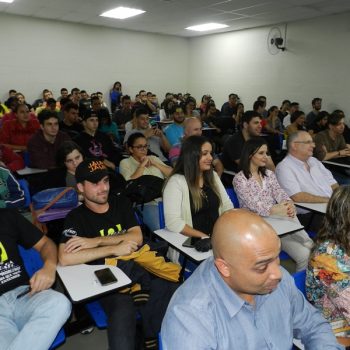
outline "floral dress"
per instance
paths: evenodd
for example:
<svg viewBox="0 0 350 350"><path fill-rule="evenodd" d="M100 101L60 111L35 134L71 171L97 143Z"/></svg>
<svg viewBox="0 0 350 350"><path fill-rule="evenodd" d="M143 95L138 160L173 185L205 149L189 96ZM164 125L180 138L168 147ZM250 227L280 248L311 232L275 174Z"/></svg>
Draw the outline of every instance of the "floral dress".
<svg viewBox="0 0 350 350"><path fill-rule="evenodd" d="M306 284L306 292L308 300L317 308L322 312L324 317L329 321L336 336L346 337L350 337L350 258L342 248L330 241L325 241L314 249L311 255L307 271Z"/></svg>

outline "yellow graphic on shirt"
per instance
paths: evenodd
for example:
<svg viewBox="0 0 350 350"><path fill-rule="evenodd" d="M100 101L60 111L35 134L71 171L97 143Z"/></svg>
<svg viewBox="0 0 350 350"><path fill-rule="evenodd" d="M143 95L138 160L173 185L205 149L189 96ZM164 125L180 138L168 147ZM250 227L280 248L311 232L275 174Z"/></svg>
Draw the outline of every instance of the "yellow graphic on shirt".
<svg viewBox="0 0 350 350"><path fill-rule="evenodd" d="M99 231L100 235L104 237L105 236L110 236L114 235L119 232L121 231L121 225L119 224L116 225L116 231L113 227L108 229L106 233L104 228Z"/></svg>
<svg viewBox="0 0 350 350"><path fill-rule="evenodd" d="M6 251L2 243L0 241L0 263L3 263L7 261L8 260L8 256Z"/></svg>

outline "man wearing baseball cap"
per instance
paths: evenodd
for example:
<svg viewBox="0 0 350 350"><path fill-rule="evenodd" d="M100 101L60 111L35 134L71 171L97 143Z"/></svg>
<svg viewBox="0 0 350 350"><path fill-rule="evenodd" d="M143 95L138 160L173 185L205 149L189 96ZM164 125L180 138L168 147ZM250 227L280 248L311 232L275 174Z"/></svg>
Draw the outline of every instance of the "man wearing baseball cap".
<svg viewBox="0 0 350 350"><path fill-rule="evenodd" d="M85 263L96 264L105 264L105 258L125 256L137 251L142 244L143 239L141 230L136 220L129 200L121 194L109 197L109 181L108 170L103 161L96 159L85 159L77 168L75 173L78 189L84 197L84 203L70 212L66 218L59 251L59 260L62 265L73 265ZM136 310L132 296L124 293L115 292L99 299L108 316L108 335L109 349L135 350L136 323ZM157 336L168 303L175 288L175 284L155 277L151 283L149 300L139 307L142 318L146 349L156 349L157 343Z"/></svg>
<svg viewBox="0 0 350 350"><path fill-rule="evenodd" d="M102 132L98 130L99 124L99 117L98 113L92 110L88 110L84 113L82 122L84 129L74 140L83 150L85 157L90 157L97 158L102 161L109 169L115 170L115 167L118 166L121 159L120 151L115 147L111 139L107 135Z"/></svg>

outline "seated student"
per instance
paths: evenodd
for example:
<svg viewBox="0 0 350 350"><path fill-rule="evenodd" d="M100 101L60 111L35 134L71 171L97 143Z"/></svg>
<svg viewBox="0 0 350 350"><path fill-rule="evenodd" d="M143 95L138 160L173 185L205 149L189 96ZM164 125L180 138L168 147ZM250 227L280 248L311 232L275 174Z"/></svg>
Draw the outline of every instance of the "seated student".
<svg viewBox="0 0 350 350"><path fill-rule="evenodd" d="M316 134L315 138L314 138L316 146L314 152L315 157L322 161L335 159L345 157L350 157L350 145L346 144L343 134L345 129L344 115L337 113L332 113L328 118L328 129L327 129ZM330 166L329 168L339 184L350 184L350 180L349 175L347 171L342 169L338 166Z"/></svg>
<svg viewBox="0 0 350 350"><path fill-rule="evenodd" d="M175 167L165 186L163 194L165 221L166 226L170 231L179 232L189 237L206 238L196 242L196 249L204 251L210 249L210 239L215 221L224 212L232 208L233 206L219 177L213 170L212 163L213 159L212 154L212 147L209 141L205 138L201 136L191 136L183 142L180 156L176 163Z"/></svg>
<svg viewBox="0 0 350 350"><path fill-rule="evenodd" d="M174 106L172 110L170 111L170 115L173 120L173 124L167 126L164 130L165 135L171 146L172 146L180 142L182 137L184 133L184 129L183 124L185 117L182 108L179 106Z"/></svg>
<svg viewBox="0 0 350 350"><path fill-rule="evenodd" d="M291 116L290 120L291 124L289 124L286 128L286 133L287 137L293 133L297 131L302 130L307 131L306 127L305 126L306 120L305 113L302 111L295 111Z"/></svg>
<svg viewBox="0 0 350 350"><path fill-rule="evenodd" d="M323 160L329 160L346 156L350 156L350 147L346 143L343 135L345 124L343 115L336 113L332 113L328 118L327 129L318 133L315 137L315 141L316 147L314 153L315 153L315 157L322 161Z"/></svg>
<svg viewBox="0 0 350 350"><path fill-rule="evenodd" d="M185 101L183 105L183 109L185 116L185 118L196 117L200 117L200 113L196 108L196 101L193 97L189 96Z"/></svg>
<svg viewBox="0 0 350 350"><path fill-rule="evenodd" d="M83 131L83 126L80 124L79 119L79 106L73 102L69 102L64 105L63 110L63 120L59 122L59 127L61 131L65 132L72 138L73 138Z"/></svg>
<svg viewBox="0 0 350 350"><path fill-rule="evenodd" d="M116 110L114 114L113 119L121 129L125 129L125 124L130 121L131 121L133 116L132 115L131 103L131 99L129 95L125 95L121 97L121 108Z"/></svg>
<svg viewBox="0 0 350 350"><path fill-rule="evenodd" d="M29 140L36 132L40 127L40 125L37 119L30 119L29 111L27 105L23 104L17 104L14 108L14 112L16 116L16 119L4 122L0 131L0 142L4 144L8 147L15 150L23 151L27 149L27 145Z"/></svg>
<svg viewBox="0 0 350 350"><path fill-rule="evenodd" d="M7 168L0 165L0 208L10 208L14 207L18 208L23 206L25 201L24 194L23 189L22 191L18 182L11 172Z"/></svg>
<svg viewBox="0 0 350 350"><path fill-rule="evenodd" d="M261 116L257 112L253 111L246 111L242 118L242 129L238 132L229 138L224 145L221 159L225 169L230 170L237 172L239 171L239 165L241 153L245 142L251 138L260 136L262 128L261 123ZM274 171L275 167L271 157L269 157L267 167L269 169Z"/></svg>
<svg viewBox="0 0 350 350"><path fill-rule="evenodd" d="M214 256L204 261L175 293L168 307L162 326L161 335L164 350L194 349L247 350L268 349L289 350L293 348L293 338L301 339L306 349L334 349L342 350L342 346L338 345L329 325L316 309L309 304L297 289L292 277L279 264L280 240L271 226L255 214L240 209L226 212L220 217L215 225L212 240Z"/></svg>
<svg viewBox="0 0 350 350"><path fill-rule="evenodd" d="M25 166L23 158L11 149L0 143L0 166L4 166L10 170L10 171L15 172L18 170L23 169Z"/></svg>
<svg viewBox="0 0 350 350"><path fill-rule="evenodd" d="M274 173L266 168L268 156L268 148L266 143L262 138L257 138L246 141L242 151L240 162L242 170L234 176L233 183L234 187L239 199L240 206L248 209L262 216L276 216L299 220L295 217L296 211L293 202L279 184ZM305 231L301 230L292 234L285 235L281 237L282 249L289 254L296 263L296 270L299 271L306 268L308 260L313 243Z"/></svg>
<svg viewBox="0 0 350 350"><path fill-rule="evenodd" d="M99 125L98 112L91 110L87 110L83 117L83 123L84 131L79 134L74 140L82 149L85 157L91 157L96 158L102 160L107 167L113 170L118 166L120 161L121 157L119 150L114 145L109 137L97 129Z"/></svg>
<svg viewBox="0 0 350 350"><path fill-rule="evenodd" d="M275 134L282 134L283 136L283 126L281 121L278 115L279 110L277 106L272 106L268 109L267 113L266 124L264 128L267 132Z"/></svg>
<svg viewBox="0 0 350 350"><path fill-rule="evenodd" d="M139 248L142 244L142 235L141 230L137 223L130 203L127 198L121 195L108 197L109 191L109 180L107 168L101 160L85 159L77 168L75 173L78 188L84 197L84 203L70 212L66 218L65 225L59 250L59 260L62 265L72 265L84 263L98 264L111 263L116 264L115 258L122 257L118 261L118 267L124 269L130 266L131 262L139 272L143 268L129 256L130 262L121 259L128 259L129 255L135 252L134 257L139 253ZM136 306L130 293L115 292L99 299L108 317L108 341L110 350L135 350L136 323ZM146 300L142 303L137 297L141 297L140 293L135 294L135 302L139 303L138 309L142 316L143 331L145 338L145 349L156 349L158 332L169 301L178 284L153 276L150 282Z"/></svg>
<svg viewBox="0 0 350 350"><path fill-rule="evenodd" d="M120 173L124 177L126 181L133 179L136 179L144 175L152 175L163 179L168 177L173 169L165 164L157 157L153 155L147 155L148 147L146 137L141 133L134 133L129 138L127 142L127 147L131 157L121 160L119 169ZM154 201L144 204L142 213L144 222L148 227L152 231L159 229L159 222L158 205Z"/></svg>
<svg viewBox="0 0 350 350"><path fill-rule="evenodd" d="M159 158L153 155L147 155L148 148L147 141L146 137L141 133L134 133L128 138L127 145L128 150L130 154L130 157L122 160L120 163L119 171L127 181L131 179L135 179L143 175L150 175L157 176L163 179L169 176L172 170L172 168L163 163Z"/></svg>
<svg viewBox="0 0 350 350"><path fill-rule="evenodd" d="M338 337L346 337L338 341L345 345L350 346L350 243L349 239L350 223L350 186L341 186L335 190L328 204L327 211L321 228L317 235L315 246L311 254L307 272L306 285L306 291L307 297L312 304L323 313L323 315L330 323L334 333Z"/></svg>
<svg viewBox="0 0 350 350"><path fill-rule="evenodd" d="M57 113L55 111L43 110L38 117L40 124L40 128L30 139L28 143L28 150L30 161L30 166L35 168L46 169L51 169L56 167L56 153L61 144L65 141L70 140L70 137L65 133L59 130L58 117Z"/></svg>
<svg viewBox="0 0 350 350"><path fill-rule="evenodd" d="M17 97L12 97L10 98L9 99L10 107L10 111L3 116L1 120L2 125L6 122L12 120L16 120L17 118L15 111L15 110L20 103ZM29 112L29 119L37 120L37 118L35 114L31 112Z"/></svg>
<svg viewBox="0 0 350 350"><path fill-rule="evenodd" d="M155 154L163 161L167 161L166 157L164 156L163 151L166 153L170 151L170 145L166 137L161 129L156 126L151 126L149 122L149 116L146 109L140 108L141 109L136 109L135 114L135 127L131 130L126 132L124 139L124 144L126 143L129 137L132 133L139 132L143 133L147 139L149 146L150 151Z"/></svg>
<svg viewBox="0 0 350 350"><path fill-rule="evenodd" d="M105 108L101 108L97 113L99 121L99 131L100 131L107 135L112 141L112 142L120 144L121 140L117 124L113 121L112 120L108 110Z"/></svg>
<svg viewBox="0 0 350 350"><path fill-rule="evenodd" d="M60 329L70 315L71 306L65 295L49 289L55 281L57 257L57 250L53 242L43 234L25 218L14 210L8 209L0 209L0 318L0 329L1 349L21 350L25 349L48 350ZM27 249L34 247L39 253L44 262L44 266L29 279L18 251L18 243Z"/></svg>
<svg viewBox="0 0 350 350"><path fill-rule="evenodd" d="M200 120L196 117L188 118L184 121L184 135L180 143L176 144L170 149L169 154L169 159L173 167L176 163L181 151L182 144L188 137L193 136L202 136L202 124ZM221 161L216 154L214 157L212 164L217 174L221 177L224 169Z"/></svg>
<svg viewBox="0 0 350 350"><path fill-rule="evenodd" d="M319 132L326 130L329 114L327 111L320 111L317 116L314 120L309 126L309 133L313 135L318 133Z"/></svg>

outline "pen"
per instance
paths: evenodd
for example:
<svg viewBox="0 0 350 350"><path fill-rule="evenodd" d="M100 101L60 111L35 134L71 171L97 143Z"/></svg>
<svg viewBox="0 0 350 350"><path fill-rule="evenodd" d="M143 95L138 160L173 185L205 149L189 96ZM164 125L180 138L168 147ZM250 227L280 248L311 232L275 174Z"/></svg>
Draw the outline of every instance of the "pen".
<svg viewBox="0 0 350 350"><path fill-rule="evenodd" d="M31 291L31 287L29 287L24 290L24 291L17 295L17 299L18 299L24 296L30 292Z"/></svg>

